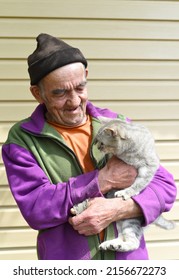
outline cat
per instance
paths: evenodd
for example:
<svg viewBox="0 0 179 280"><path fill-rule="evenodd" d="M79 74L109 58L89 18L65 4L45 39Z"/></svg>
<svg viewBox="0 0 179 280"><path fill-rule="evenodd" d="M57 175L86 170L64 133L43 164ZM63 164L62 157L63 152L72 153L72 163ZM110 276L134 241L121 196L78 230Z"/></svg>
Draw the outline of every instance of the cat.
<svg viewBox="0 0 179 280"><path fill-rule="evenodd" d="M114 197L121 197L126 200L142 191L149 183L152 179L160 164L160 161L155 150L155 141L150 131L144 126L132 122L128 122L120 119L114 119L102 118L103 125L99 130L94 140L94 144L96 144L98 149L104 154L110 155L114 155L128 164L133 166L138 170L138 174L133 184L128 188L116 191L112 191L107 194L107 198ZM130 251L139 248L141 237L143 233L143 229L141 225L141 218L134 218L130 219L122 220L116 222L118 236L116 239L105 241L100 244L99 249L104 250L110 250L122 252ZM154 221L155 224L166 229L170 229L174 228L174 222L167 220L162 216L158 216L160 217ZM72 213L77 215L87 208L88 204L88 200L85 201L76 205L72 209Z"/></svg>

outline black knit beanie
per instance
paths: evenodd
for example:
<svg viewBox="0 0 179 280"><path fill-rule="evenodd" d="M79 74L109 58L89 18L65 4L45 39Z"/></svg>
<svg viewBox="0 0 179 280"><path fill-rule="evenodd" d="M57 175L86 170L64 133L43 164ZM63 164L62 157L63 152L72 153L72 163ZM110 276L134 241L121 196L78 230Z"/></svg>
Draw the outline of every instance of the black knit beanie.
<svg viewBox="0 0 179 280"><path fill-rule="evenodd" d="M87 68L87 61L79 49L73 47L69 45L63 41L50 35L46 34L40 34L36 39L37 43L37 47L35 51L28 57L28 67L29 65L28 71L30 76L31 86L37 84L41 79L54 70L65 65L77 62L81 62Z"/></svg>

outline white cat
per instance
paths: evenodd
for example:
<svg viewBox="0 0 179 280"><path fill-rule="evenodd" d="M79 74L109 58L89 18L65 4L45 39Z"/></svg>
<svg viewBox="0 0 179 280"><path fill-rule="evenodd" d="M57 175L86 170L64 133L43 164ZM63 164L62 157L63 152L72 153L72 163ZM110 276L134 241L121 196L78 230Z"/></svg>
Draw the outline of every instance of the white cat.
<svg viewBox="0 0 179 280"><path fill-rule="evenodd" d="M154 139L149 130L144 126L130 122L126 122L119 119L106 119L102 119L104 125L99 130L95 138L94 143L100 151L106 154L114 155L128 164L134 166L138 172L135 182L128 188L108 193L107 197L121 197L126 200L142 191L152 179L159 166L160 162L155 150L155 144ZM116 222L118 233L118 237L115 239L102 242L99 248L103 250L111 250L124 252L134 250L138 248L140 244L140 239L143 233L143 230L141 226L141 219L139 218L122 220ZM166 229L170 229L174 227L174 223L163 218L161 215L154 223L157 225ZM78 214L87 208L87 200L74 206L72 210L73 214Z"/></svg>

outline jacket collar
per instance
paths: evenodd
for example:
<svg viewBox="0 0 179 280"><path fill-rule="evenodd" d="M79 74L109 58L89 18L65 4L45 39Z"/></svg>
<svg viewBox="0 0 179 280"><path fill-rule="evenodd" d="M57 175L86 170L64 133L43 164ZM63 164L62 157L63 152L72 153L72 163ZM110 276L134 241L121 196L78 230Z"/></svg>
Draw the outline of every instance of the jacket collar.
<svg viewBox="0 0 179 280"><path fill-rule="evenodd" d="M24 121L21 125L21 129L22 128L28 131L36 134L40 134L43 130L45 123L45 116L46 108L44 104L39 104L36 108L35 110L29 118L25 120Z"/></svg>
<svg viewBox="0 0 179 280"><path fill-rule="evenodd" d="M35 110L29 118L25 120L21 123L21 128L23 128L25 130L35 134L41 134L46 131L47 126L49 126L46 121L45 118L46 108L44 104L39 104L36 108ZM86 110L88 114L97 119L99 116L103 116L111 118L116 118L117 116L117 114L107 109L103 109L96 107L89 101L88 100Z"/></svg>

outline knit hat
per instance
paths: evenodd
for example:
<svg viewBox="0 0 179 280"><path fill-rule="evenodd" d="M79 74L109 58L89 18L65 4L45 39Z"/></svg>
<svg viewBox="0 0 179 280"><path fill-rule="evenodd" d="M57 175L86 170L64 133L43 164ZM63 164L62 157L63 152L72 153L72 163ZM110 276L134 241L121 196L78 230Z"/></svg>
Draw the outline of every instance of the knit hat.
<svg viewBox="0 0 179 280"><path fill-rule="evenodd" d="M54 70L65 65L77 62L80 62L84 64L85 68L87 67L87 61L79 49L73 47L69 45L63 41L50 35L41 33L36 39L37 43L37 47L33 53L28 57L28 67L29 65L28 71L30 75L31 85L37 84L41 79Z"/></svg>

